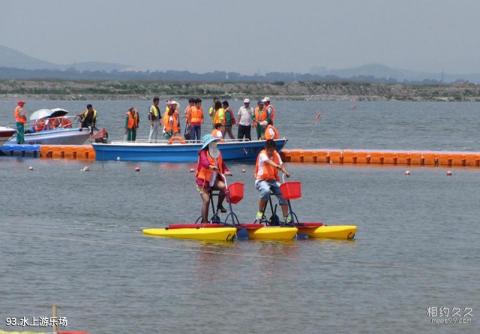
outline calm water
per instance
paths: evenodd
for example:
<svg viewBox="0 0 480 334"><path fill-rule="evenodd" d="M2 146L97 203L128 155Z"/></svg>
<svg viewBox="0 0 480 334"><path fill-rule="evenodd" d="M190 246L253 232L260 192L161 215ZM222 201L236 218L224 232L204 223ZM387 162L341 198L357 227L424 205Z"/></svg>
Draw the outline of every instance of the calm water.
<svg viewBox="0 0 480 334"><path fill-rule="evenodd" d="M48 315L51 303L60 304L60 313L68 318L69 328L89 330L93 333L326 333L479 333L478 312L480 308L480 253L478 225L480 189L478 185L480 169L456 169L450 178L439 168L413 168L411 176L404 176L404 168L363 168L299 165L289 166L295 179L302 181L304 198L294 203L297 213L305 220L321 220L329 224L357 224L360 228L355 242L308 240L284 243L272 242L242 242L215 244L143 237L139 229L179 222L191 222L199 213L199 200L188 165L141 163L141 173L134 172L135 165L123 162L91 163L89 172L79 171L85 165L79 162L30 160L0 157L1 192L0 197L0 328L5 329L4 320L7 316L27 317ZM297 110L290 123L280 110L280 131L292 139L288 146L421 149L479 150L475 135L478 125L477 104L383 103L358 103L354 111L351 103L283 102L276 105ZM451 326L431 324L426 312L431 307L473 307L473 324ZM235 208L242 221L251 220L255 213L256 196L251 175L252 165L231 164L235 179L246 183L246 198ZM147 102L94 102L106 121L122 126L124 108L131 104L146 108ZM72 111L81 109L78 102L35 101L31 108L63 106ZM0 124L9 118L12 101L2 101ZM121 137L121 130L109 125L112 135ZM315 112L321 112L320 123L314 124Z"/></svg>
<svg viewBox="0 0 480 334"><path fill-rule="evenodd" d="M388 102L323 102L273 101L277 108L277 124L282 135L290 139L289 148L303 147L316 148L320 147L339 148L398 149L480 150L479 132L480 128L480 103ZM141 116L141 125L138 136L145 139L148 135L146 116L150 105L150 101L90 101L99 113L98 125L107 128L114 139L121 139L124 133L125 113L130 106L136 106ZM31 112L41 108L63 107L70 111L73 115L83 111L87 102L69 101L40 101L27 101L27 110ZM17 100L0 100L0 125L13 124L12 112ZM230 104L237 110L242 102L232 100ZM180 100L182 114L187 101ZM205 113L211 103L208 99L204 104ZM210 127L204 127L204 133L210 132ZM320 114L320 120L316 121L316 114ZM165 107L162 103L162 114Z"/></svg>

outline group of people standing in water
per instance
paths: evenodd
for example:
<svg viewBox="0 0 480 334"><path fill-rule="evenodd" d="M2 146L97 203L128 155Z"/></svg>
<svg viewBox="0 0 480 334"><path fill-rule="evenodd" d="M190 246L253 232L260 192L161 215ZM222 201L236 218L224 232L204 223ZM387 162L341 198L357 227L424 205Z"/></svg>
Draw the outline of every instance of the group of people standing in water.
<svg viewBox="0 0 480 334"><path fill-rule="evenodd" d="M274 127L275 113L275 108L268 97L259 100L255 108L251 107L249 98L245 98L241 107L235 113L227 100L222 101L214 97L212 105L207 112L204 112L201 98L190 98L186 107L181 114L179 102L172 100L167 100L163 114L160 107L160 97L154 97L148 112L149 131L148 142L155 142L162 138L171 141L178 138L189 140L200 141L202 136L202 128L207 123L211 123L211 128L207 131L219 139L231 138L229 139L252 140L251 132L253 127L256 131L257 139L275 139L279 138L278 130ZM125 132L127 141L135 141L140 122L140 117L137 109L133 107L128 110L125 120ZM238 126L237 137L233 132L234 126ZM182 134L181 122L182 118L185 126Z"/></svg>

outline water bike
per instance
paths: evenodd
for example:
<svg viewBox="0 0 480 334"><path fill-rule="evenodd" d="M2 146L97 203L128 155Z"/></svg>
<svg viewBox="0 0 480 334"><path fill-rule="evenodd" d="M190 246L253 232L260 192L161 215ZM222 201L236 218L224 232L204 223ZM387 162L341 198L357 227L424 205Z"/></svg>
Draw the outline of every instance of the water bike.
<svg viewBox="0 0 480 334"><path fill-rule="evenodd" d="M233 209L233 204L237 204L243 199L244 193L244 184L241 182L236 182L228 185L226 177L221 175L224 180L226 187L225 193L228 206L227 214L223 220L221 218L217 208L214 204L214 198L219 196L220 192L216 190L212 190L209 195L212 214L209 224L201 223L203 217L199 216L194 224L171 224L167 227L163 228L154 228L144 229L143 233L147 235L185 239L192 239L210 241L232 241L236 236L240 239L261 240L291 240L295 238L298 230L295 226L269 226L263 223L253 223L241 224Z"/></svg>
<svg viewBox="0 0 480 334"><path fill-rule="evenodd" d="M333 239L350 240L354 239L358 227L354 225L343 225L331 226L318 222L300 222L296 213L293 211L291 201L302 198L301 183L302 182L294 181L285 182L283 175L282 177L282 183L280 187L281 192L288 205L288 210L292 219L291 223L283 225L284 226L292 226L298 228L298 235L301 237ZM273 206L271 196L268 202L272 214L268 222L264 213L262 218L262 222L266 222L270 225L282 226L279 218L276 212L278 205Z"/></svg>
<svg viewBox="0 0 480 334"><path fill-rule="evenodd" d="M227 213L223 221L214 203L214 198L219 196L220 191L212 190L209 195L212 212L210 223L202 224L202 216L198 217L194 224L172 224L164 228L151 228L143 230L143 234L163 237L212 241L232 241L236 238L241 239L247 238L251 240L292 240L298 235L302 237L352 240L355 236L357 227L353 225L335 226L328 226L320 222L300 222L292 207L291 200L301 199L301 183L296 181L287 182L284 181L280 187L282 193L288 205L289 213L292 218L292 222L287 224L281 223L276 213L277 205L273 206L271 195L268 202L271 213L270 219L266 218L265 213L260 221L252 223L240 223L238 218L233 209L233 204L238 204L244 197L244 183L236 182L228 185L225 176L222 175L226 186L225 194L228 205Z"/></svg>

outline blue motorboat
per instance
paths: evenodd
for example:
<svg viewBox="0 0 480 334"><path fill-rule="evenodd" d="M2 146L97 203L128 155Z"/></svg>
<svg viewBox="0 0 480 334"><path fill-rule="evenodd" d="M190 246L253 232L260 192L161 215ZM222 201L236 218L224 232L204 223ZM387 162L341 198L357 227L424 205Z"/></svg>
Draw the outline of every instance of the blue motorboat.
<svg viewBox="0 0 480 334"><path fill-rule="evenodd" d="M174 143L162 142L157 143L139 142L114 142L107 143L93 143L92 145L96 153L96 160L103 161L135 161L158 162L196 162L198 157L198 153L201 147L201 143L197 142ZM259 153L265 146L265 140L242 141L238 140L228 140L218 143L218 147L221 151L224 160L247 161L254 161ZM279 151L283 148L288 139L275 139Z"/></svg>

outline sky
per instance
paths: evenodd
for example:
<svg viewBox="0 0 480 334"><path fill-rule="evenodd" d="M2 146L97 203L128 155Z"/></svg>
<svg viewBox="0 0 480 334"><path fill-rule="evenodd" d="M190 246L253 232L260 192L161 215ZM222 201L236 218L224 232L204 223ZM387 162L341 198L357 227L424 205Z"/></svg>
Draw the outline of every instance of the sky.
<svg viewBox="0 0 480 334"><path fill-rule="evenodd" d="M197 72L220 70L232 71L248 74L274 71L289 72L308 72L314 67L325 67L331 69L345 68L374 63L416 71L458 73L480 73L480 0L300 0L290 1L244 0L176 0L172 1L154 0L0 0L0 44L44 60L61 64L88 61L100 61L127 64L139 69L164 70L187 70Z"/></svg>

